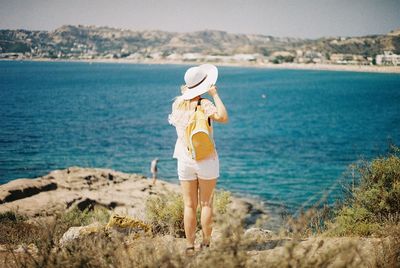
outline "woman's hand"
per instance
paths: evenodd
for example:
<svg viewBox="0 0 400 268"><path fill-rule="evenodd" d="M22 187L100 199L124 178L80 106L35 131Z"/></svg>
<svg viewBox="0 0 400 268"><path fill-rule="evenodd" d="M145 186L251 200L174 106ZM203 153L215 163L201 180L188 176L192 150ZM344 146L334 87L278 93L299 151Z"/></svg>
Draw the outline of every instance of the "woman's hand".
<svg viewBox="0 0 400 268"><path fill-rule="evenodd" d="M219 93L217 93L217 89L216 85L212 85L208 91L208 94L212 97L213 97Z"/></svg>
<svg viewBox="0 0 400 268"><path fill-rule="evenodd" d="M217 87L214 85L212 85L208 92L211 97L213 97L214 102L217 109L217 112L210 116L213 120L222 123L227 123L228 121L228 114L224 105L217 92Z"/></svg>

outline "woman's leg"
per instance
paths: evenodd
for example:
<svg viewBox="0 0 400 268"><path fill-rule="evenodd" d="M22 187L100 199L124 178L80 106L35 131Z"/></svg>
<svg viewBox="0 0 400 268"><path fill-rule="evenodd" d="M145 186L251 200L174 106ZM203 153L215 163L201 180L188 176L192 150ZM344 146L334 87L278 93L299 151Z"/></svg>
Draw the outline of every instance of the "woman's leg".
<svg viewBox="0 0 400 268"><path fill-rule="evenodd" d="M187 243L189 247L194 246L196 227L197 224L196 219L196 214L198 202L198 183L197 179L195 180L186 181L180 180L184 203L184 226Z"/></svg>
<svg viewBox="0 0 400 268"><path fill-rule="evenodd" d="M205 180L203 179L199 179L199 186L201 210L201 223L203 235L203 244L209 244L211 239L212 227L213 205L212 207L215 186L216 186L217 179L209 179Z"/></svg>

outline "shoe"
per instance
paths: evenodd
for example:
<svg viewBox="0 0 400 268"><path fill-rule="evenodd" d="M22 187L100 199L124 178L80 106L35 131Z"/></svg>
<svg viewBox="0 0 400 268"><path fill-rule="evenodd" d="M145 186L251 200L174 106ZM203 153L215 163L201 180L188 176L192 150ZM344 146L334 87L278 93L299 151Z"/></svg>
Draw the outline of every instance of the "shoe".
<svg viewBox="0 0 400 268"><path fill-rule="evenodd" d="M189 246L191 247L186 247L185 251L185 255L188 256L193 256L195 253L195 247L193 246Z"/></svg>
<svg viewBox="0 0 400 268"><path fill-rule="evenodd" d="M210 246L209 242L208 244L202 243L200 245L200 249L209 248Z"/></svg>

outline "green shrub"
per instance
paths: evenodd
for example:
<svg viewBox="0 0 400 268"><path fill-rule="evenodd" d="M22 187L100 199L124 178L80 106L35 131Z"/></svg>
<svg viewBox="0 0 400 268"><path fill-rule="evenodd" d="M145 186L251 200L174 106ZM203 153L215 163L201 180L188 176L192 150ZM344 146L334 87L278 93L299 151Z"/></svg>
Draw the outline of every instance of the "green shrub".
<svg viewBox="0 0 400 268"><path fill-rule="evenodd" d="M221 191L216 192L213 205L217 212L221 214L225 214L227 211L228 206L231 201L231 193L228 191L221 190Z"/></svg>
<svg viewBox="0 0 400 268"><path fill-rule="evenodd" d="M184 236L184 227L183 218L184 204L182 194L173 192L162 195L154 196L149 197L146 203L146 214L147 220L153 225L153 230L157 233L167 233L179 236ZM227 191L217 191L213 199L213 206L216 212L220 214L226 213L228 205L231 201L231 193ZM200 229L200 210L198 206L197 213L197 225Z"/></svg>
<svg viewBox="0 0 400 268"><path fill-rule="evenodd" d="M182 195L172 192L164 195L150 196L146 202L146 216L147 218L153 226L153 231L160 233L169 233L180 236L184 235L183 217L183 213L184 205Z"/></svg>
<svg viewBox="0 0 400 268"><path fill-rule="evenodd" d="M60 220L64 225L65 223L68 227L77 226L84 226L90 224L94 222L99 222L105 224L109 221L110 213L107 209L100 206L95 206L92 210L86 209L82 211L76 206L75 206L61 216Z"/></svg>
<svg viewBox="0 0 400 268"><path fill-rule="evenodd" d="M330 225L332 233L338 235L369 235L380 232L386 223L395 224L399 223L400 203L400 161L398 148L394 148L393 152L386 156L375 159L370 162L363 161L355 165L355 178L358 183L350 188L350 195L348 199L337 212L333 221Z"/></svg>
<svg viewBox="0 0 400 268"><path fill-rule="evenodd" d="M70 227L79 226L83 226L88 225L94 222L98 222L102 224L107 224L110 217L110 212L105 208L101 206L94 206L92 210L86 209L82 211L76 206L74 206L65 212L58 211L60 212L55 213L54 222L47 228L55 228L51 231L54 241L58 241L62 236Z"/></svg>
<svg viewBox="0 0 400 268"><path fill-rule="evenodd" d="M12 222L15 223L23 221L27 219L27 217L19 214L13 211L5 211L7 212L0 213L0 224L3 223L8 223Z"/></svg>

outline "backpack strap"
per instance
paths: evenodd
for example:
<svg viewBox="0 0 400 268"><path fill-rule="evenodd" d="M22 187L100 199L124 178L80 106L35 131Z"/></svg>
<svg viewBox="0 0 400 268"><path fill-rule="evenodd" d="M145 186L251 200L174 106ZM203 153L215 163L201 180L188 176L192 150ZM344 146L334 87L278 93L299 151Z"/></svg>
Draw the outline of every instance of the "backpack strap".
<svg viewBox="0 0 400 268"><path fill-rule="evenodd" d="M198 103L197 101L197 106L196 105L195 111L197 111L197 107L199 106L201 106L201 102L202 98L199 98Z"/></svg>
<svg viewBox="0 0 400 268"><path fill-rule="evenodd" d="M199 106L201 106L201 100L204 98L199 98L198 103L197 101L197 106L196 105L195 111L197 111L197 107ZM212 118L208 117L208 123L210 127L211 125L211 119Z"/></svg>

